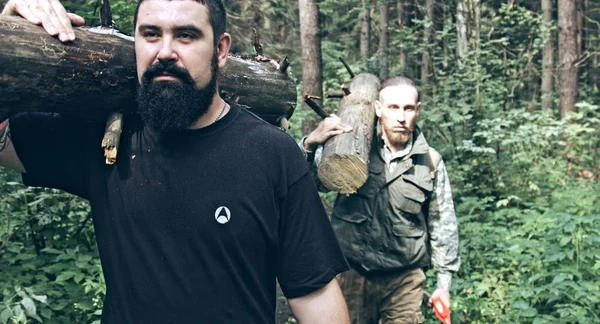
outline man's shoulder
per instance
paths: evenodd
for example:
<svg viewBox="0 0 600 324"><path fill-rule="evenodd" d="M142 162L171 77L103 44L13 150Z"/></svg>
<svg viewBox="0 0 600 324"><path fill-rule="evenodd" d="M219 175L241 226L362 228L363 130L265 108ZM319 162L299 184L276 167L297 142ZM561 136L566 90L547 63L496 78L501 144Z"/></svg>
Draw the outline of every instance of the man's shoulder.
<svg viewBox="0 0 600 324"><path fill-rule="evenodd" d="M269 143L277 142L296 145L295 140L287 133L282 129L264 120L252 112L248 109L238 105L240 108L240 125L242 126L246 136L252 138L265 138L266 142Z"/></svg>
<svg viewBox="0 0 600 324"><path fill-rule="evenodd" d="M45 132L52 131L58 131L66 133L78 134L78 136L101 136L104 129L104 122L93 119L86 119L81 116L69 115L64 115L55 113L41 112L29 112L25 113L20 113L10 117L11 130L18 128L16 127L27 129L29 130L25 133L31 133L31 129L39 129L39 133L43 134Z"/></svg>

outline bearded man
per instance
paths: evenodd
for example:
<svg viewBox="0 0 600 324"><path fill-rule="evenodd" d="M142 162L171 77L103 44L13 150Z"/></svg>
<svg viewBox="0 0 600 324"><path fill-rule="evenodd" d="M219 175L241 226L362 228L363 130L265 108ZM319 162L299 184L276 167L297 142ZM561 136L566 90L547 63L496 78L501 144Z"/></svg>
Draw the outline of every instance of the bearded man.
<svg viewBox="0 0 600 324"><path fill-rule="evenodd" d="M352 270L341 275L340 284L350 311L352 323L358 324L423 323L423 316L420 310L423 297L425 278L423 268L432 264L437 273L437 288L429 301L439 299L448 309L450 305L449 291L453 272L458 271L460 262L457 224L447 172L440 155L428 145L423 134L416 125L421 111L420 93L412 81L404 77L394 77L383 82L379 97L375 104L378 123L370 154L369 175L365 184L353 196L337 195L331 221ZM351 127L344 125L339 117L333 115L322 121L319 126L299 143L309 161L318 166L321 150L314 151L333 136L352 131Z"/></svg>
<svg viewBox="0 0 600 324"><path fill-rule="evenodd" d="M135 14L135 52L139 82L137 115L128 117L121 139L120 158L113 166L106 165L100 147L104 125L86 122L73 117L44 114L25 114L0 123L0 165L22 172L24 184L62 189L88 199L91 204L97 241L107 289L101 323L275 323L276 278L300 323L348 323L348 312L335 276L346 270L347 266L301 152L292 138L235 104L227 104L218 94L217 73L225 64L232 40L226 31L226 14L221 0L140 0ZM67 13L58 0L10 0L2 13L23 16L66 43L75 39L71 23L82 24L83 18Z"/></svg>

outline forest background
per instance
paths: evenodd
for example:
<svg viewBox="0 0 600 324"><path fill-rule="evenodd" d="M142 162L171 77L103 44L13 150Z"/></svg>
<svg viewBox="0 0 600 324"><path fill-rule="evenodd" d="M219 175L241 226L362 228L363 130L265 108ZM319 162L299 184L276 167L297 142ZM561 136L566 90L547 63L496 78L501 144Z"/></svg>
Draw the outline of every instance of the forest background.
<svg viewBox="0 0 600 324"><path fill-rule="evenodd" d="M413 78L423 93L423 110L420 124L430 144L444 155L451 180L460 227L462 268L454 277L452 292L452 321L458 323L600 323L600 168L599 157L600 135L600 2L589 0L324 0L225 0L235 53L253 54L250 29L258 29L266 55L276 59L287 56L298 85L298 106L291 120L290 134L298 139L316 126L320 119L302 103L302 93L323 97L329 91L338 90L351 79L338 58L344 58L355 72L371 72L383 79L400 74ZM18 174L0 169L0 323L99 323L105 289L87 202L56 190L23 187ZM112 0L111 5L115 22L122 31L131 33L135 0ZM67 8L85 17L90 25L98 23L97 1L63 1ZM320 103L329 112L335 112L340 100L324 98ZM434 290L433 272L428 272L428 291ZM436 322L430 309L425 309L430 324ZM323 200L330 205L335 195L327 193Z"/></svg>

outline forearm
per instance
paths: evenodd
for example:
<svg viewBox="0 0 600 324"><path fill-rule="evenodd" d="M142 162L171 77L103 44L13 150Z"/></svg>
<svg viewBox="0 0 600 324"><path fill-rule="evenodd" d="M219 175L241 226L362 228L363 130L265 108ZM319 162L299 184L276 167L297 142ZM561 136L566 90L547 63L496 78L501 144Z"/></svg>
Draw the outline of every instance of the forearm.
<svg viewBox="0 0 600 324"><path fill-rule="evenodd" d="M320 145L312 151L307 151L306 147L304 144L306 137L304 137L298 141L298 145L302 151L309 165L311 176L318 190L319 191L325 193L330 191L323 185L318 177L318 166L322 158L323 146Z"/></svg>
<svg viewBox="0 0 600 324"><path fill-rule="evenodd" d="M24 173L25 169L18 157L12 142L10 133L9 120L7 119L0 123L0 166L2 166L19 172Z"/></svg>
<svg viewBox="0 0 600 324"><path fill-rule="evenodd" d="M452 274L458 270L460 266L458 228L450 186L444 164L441 162L438 169L430 202L427 220L430 238L430 242L433 266L437 273L437 287L443 289L449 289L451 284Z"/></svg>
<svg viewBox="0 0 600 324"><path fill-rule="evenodd" d="M289 304L295 316L299 323L322 324L350 324L348 310L345 301L336 279L335 278L325 286L318 290L308 295L296 298L289 299Z"/></svg>

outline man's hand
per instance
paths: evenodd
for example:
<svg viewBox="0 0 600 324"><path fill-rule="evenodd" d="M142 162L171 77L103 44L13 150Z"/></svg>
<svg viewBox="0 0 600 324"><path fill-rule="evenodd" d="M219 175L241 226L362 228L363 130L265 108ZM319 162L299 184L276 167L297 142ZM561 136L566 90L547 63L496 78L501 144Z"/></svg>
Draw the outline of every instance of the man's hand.
<svg viewBox="0 0 600 324"><path fill-rule="evenodd" d="M319 123L318 127L308 135L304 142L304 149L307 151L314 151L318 145L325 143L330 137L345 133L351 132L353 129L351 126L345 125L339 117L334 114L332 114Z"/></svg>
<svg viewBox="0 0 600 324"><path fill-rule="evenodd" d="M10 0L3 9L2 14L22 17L34 24L43 26L47 33L53 36L58 36L59 40L63 42L73 41L75 36L72 25L79 26L84 25L84 19L80 16L71 13L67 13L62 4L57 0Z"/></svg>
<svg viewBox="0 0 600 324"><path fill-rule="evenodd" d="M447 310L450 310L450 295L448 290L444 289L436 289L429 299L429 305L433 307L434 307L435 310L436 305L434 305L434 300L436 300L442 303ZM450 321L449 312L446 321L446 323L450 323ZM435 314L440 313L444 313L440 310ZM444 322L441 318L437 318L441 320L440 321Z"/></svg>

